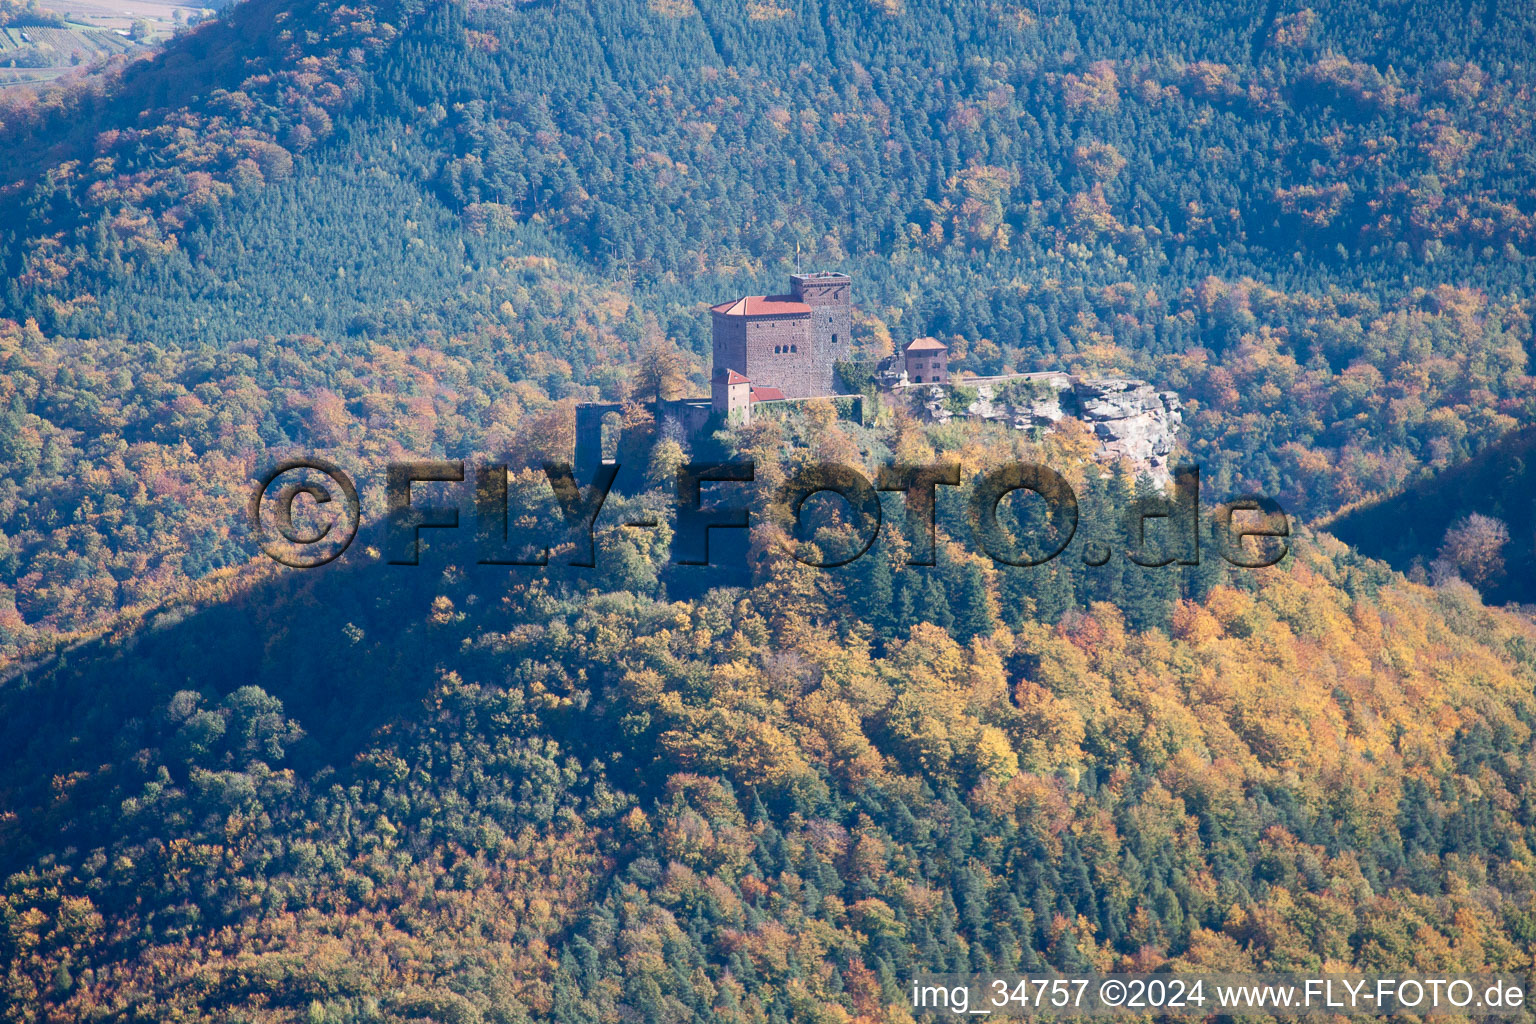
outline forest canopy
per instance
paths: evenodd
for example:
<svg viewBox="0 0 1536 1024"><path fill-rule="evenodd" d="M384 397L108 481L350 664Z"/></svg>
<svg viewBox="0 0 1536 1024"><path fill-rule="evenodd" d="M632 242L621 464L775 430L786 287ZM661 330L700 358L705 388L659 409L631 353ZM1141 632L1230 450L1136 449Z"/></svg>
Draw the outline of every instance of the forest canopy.
<svg viewBox="0 0 1536 1024"><path fill-rule="evenodd" d="M374 466L381 454L506 456L536 432L558 451L574 400L630 397L626 367L664 338L690 356L691 391L707 389L707 303L774 287L795 264L838 266L855 275L860 346L874 358L920 333L947 341L957 373L1060 369L1137 375L1184 398L1187 450L1220 494L1262 490L1309 518L1381 497L1478 452L1532 416L1531 245L1529 70L1518 48L1531 29L1518 5L1492 5L1452 24L1439 4L1387 19L1371 5L1172 7L803 4L743 14L737 5L624 3L578 11L538 4L241 5L104 82L7 102L3 318L0 628L10 644L90 626L255 553L222 509L273 449L343 447ZM211 499L170 517L155 502L208 489Z"/></svg>
<svg viewBox="0 0 1536 1024"><path fill-rule="evenodd" d="M1530 295L1536 250L1530 4L1210 3L624 0L598 4L247 0L141 59L61 89L5 94L0 124L0 746L0 1020L876 1022L909 1022L901 986L918 970L1514 972L1536 969L1536 624L1478 595L1530 560L1527 431L1536 418ZM1117 511L1153 494L1132 465L1098 463L1088 429L926 422L876 401L857 419L825 401L684 437L658 420L653 399L708 391L710 303L778 288L787 272L815 266L852 275L858 380L914 336L938 336L958 378L1046 369L1143 378L1184 403L1178 460L1197 463L1212 498L1268 494L1296 516L1288 557L1265 569L1132 563ZM862 558L833 570L806 566L856 532L835 501L814 503L793 535L759 502L725 573L694 572L671 557L680 464L752 458L768 493L802 466L960 465L966 480L1006 462L1042 462L1068 477L1086 511L1062 559L1026 569L995 563L969 541L963 501L940 496L932 565L912 565L912 538L889 526ZM505 465L514 529L559 519L542 464L571 458L576 403L602 399L622 410L618 457L638 479L607 502L590 570L557 546L548 569L476 565L469 527L428 533L418 565L389 566L378 518L386 463L434 458ZM292 453L334 459L362 481L365 529L341 561L304 573L262 559L243 516L257 474ZM1317 529L1326 521L1383 539L1422 495L1423 528L1387 549L1408 576ZM1042 525L1017 501L999 514L1011 538ZM1465 479L1489 483L1499 508L1469 507Z"/></svg>

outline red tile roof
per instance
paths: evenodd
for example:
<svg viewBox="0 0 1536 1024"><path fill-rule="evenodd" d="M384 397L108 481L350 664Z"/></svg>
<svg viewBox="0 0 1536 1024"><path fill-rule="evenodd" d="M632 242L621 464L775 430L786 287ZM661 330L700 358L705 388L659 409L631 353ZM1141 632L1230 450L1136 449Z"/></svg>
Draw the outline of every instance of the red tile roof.
<svg viewBox="0 0 1536 1024"><path fill-rule="evenodd" d="M724 373L726 385L731 385L750 384L750 380L746 377L735 370L725 369Z"/></svg>
<svg viewBox="0 0 1536 1024"><path fill-rule="evenodd" d="M947 345L931 337L917 338L908 345L904 351L909 352L938 351L947 351Z"/></svg>
<svg viewBox="0 0 1536 1024"><path fill-rule="evenodd" d="M760 386L754 386L751 391L751 402L774 401L781 401L787 398L779 388Z"/></svg>
<svg viewBox="0 0 1536 1024"><path fill-rule="evenodd" d="M712 311L723 315L753 317L758 316L809 315L811 311L810 306L805 303L777 296L748 296L732 302L711 307Z"/></svg>

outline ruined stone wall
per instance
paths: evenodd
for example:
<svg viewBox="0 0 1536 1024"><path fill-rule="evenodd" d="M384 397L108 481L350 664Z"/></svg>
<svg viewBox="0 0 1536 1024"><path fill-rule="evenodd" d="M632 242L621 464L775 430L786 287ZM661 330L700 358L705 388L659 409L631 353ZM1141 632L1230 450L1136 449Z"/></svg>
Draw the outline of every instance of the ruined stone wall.
<svg viewBox="0 0 1536 1024"><path fill-rule="evenodd" d="M576 407L575 424L575 468L583 481L604 460L603 442L604 422L610 416L615 418L610 424L615 442L620 430L618 423L622 418L623 405L616 403L581 403Z"/></svg>
<svg viewBox="0 0 1536 1024"><path fill-rule="evenodd" d="M701 432L709 422L718 416L711 402L698 399L664 401L656 408L657 423L664 433L669 430L674 430L686 437L690 437Z"/></svg>

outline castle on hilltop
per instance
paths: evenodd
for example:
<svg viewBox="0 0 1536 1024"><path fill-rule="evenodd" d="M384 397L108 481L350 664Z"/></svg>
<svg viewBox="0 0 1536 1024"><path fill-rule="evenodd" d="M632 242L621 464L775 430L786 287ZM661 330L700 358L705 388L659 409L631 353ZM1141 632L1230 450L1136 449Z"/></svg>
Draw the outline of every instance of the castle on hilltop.
<svg viewBox="0 0 1536 1024"><path fill-rule="evenodd" d="M959 419L997 422L1021 431L1048 433L1064 420L1080 420L1100 443L1094 457L1107 461L1129 460L1159 483L1168 482L1167 462L1182 418L1177 394L1157 391L1145 381L1120 378L1088 378L1060 372L1007 373L1000 376L951 378L949 346L934 337L918 337L874 365L871 396L876 408L900 409L929 424ZM748 296L711 307L713 361L710 396L663 400L653 406L658 427L681 439L694 438L723 424L741 428L752 424L755 407L770 403L775 410L788 410L808 399L838 397L841 415L860 423L866 413L866 391L839 396L834 364L852 360L850 276L824 271L791 275L788 295ZM575 463L584 475L603 463L617 463L623 402L580 402L575 411Z"/></svg>
<svg viewBox="0 0 1536 1024"><path fill-rule="evenodd" d="M852 355L851 280L847 274L824 271L791 275L788 295L749 296L711 307L713 361L710 397L668 400L655 403L657 423L686 437L697 435L715 421L743 427L751 423L753 406L766 402L787 403L836 395L835 364ZM576 464L579 469L613 461L607 454L614 449L622 402L581 402L576 409Z"/></svg>
<svg viewBox="0 0 1536 1024"><path fill-rule="evenodd" d="M712 307L712 411L733 422L749 417L752 401L796 399L834 395L834 364L851 356L851 278L841 273L819 272L791 275L788 295L748 296Z"/></svg>

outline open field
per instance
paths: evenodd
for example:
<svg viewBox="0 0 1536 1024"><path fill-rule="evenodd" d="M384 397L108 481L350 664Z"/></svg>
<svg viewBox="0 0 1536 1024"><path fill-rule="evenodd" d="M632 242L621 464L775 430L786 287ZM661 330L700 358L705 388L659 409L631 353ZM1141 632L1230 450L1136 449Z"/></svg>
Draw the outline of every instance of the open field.
<svg viewBox="0 0 1536 1024"><path fill-rule="evenodd" d="M157 40L171 34L175 24L174 15L178 10L184 19L191 19L207 10L204 4L169 2L165 0L56 0L47 5L66 17L70 22L108 30L129 29L134 21L141 19L149 22L153 36Z"/></svg>
<svg viewBox="0 0 1536 1024"><path fill-rule="evenodd" d="M51 81L78 67L86 67L99 60L153 46L171 37L179 25L195 21L210 12L203 6L153 0L66 0L49 6L68 20L66 27L24 25L0 28L0 87ZM128 37L136 23L142 22L138 39Z"/></svg>

